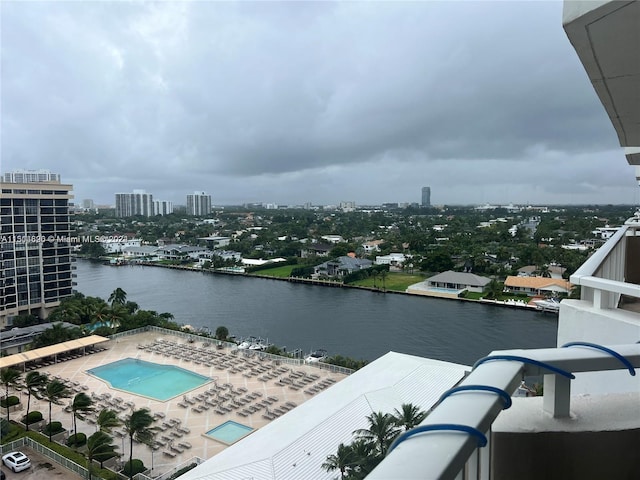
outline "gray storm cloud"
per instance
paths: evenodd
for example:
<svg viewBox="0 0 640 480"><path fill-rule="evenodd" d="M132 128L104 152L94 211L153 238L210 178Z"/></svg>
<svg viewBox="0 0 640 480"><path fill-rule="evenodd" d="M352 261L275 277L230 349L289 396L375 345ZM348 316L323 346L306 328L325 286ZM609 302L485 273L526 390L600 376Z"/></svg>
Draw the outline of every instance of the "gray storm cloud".
<svg viewBox="0 0 640 480"><path fill-rule="evenodd" d="M2 8L1 168L50 168L75 185L76 196L111 203L115 192L141 187L181 204L192 189L207 189L217 203L252 201L334 203L348 198L363 203L418 200L421 185L433 185L436 203L481 203L491 196L491 201L613 203L634 201L634 178L618 147L614 132L562 28L560 2L235 2L50 2L4 2ZM604 189L601 167L608 164Z"/></svg>

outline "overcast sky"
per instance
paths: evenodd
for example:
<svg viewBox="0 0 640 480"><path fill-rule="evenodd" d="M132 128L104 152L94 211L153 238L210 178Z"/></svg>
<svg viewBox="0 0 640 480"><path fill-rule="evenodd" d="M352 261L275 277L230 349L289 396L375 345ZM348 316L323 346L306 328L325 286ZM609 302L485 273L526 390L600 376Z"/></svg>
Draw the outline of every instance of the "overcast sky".
<svg viewBox="0 0 640 480"><path fill-rule="evenodd" d="M354 200L358 205L391 202L419 202L421 186L431 186L433 204L508 203L637 203L639 195L632 168L627 164L611 124L563 30L561 2L205 2L4 2L1 8L1 171L44 168L61 174L63 182L73 184L77 203L88 197L99 203L114 204L114 193L145 189L159 199L185 205L188 192L207 191L216 205L264 202L283 204L330 204Z"/></svg>

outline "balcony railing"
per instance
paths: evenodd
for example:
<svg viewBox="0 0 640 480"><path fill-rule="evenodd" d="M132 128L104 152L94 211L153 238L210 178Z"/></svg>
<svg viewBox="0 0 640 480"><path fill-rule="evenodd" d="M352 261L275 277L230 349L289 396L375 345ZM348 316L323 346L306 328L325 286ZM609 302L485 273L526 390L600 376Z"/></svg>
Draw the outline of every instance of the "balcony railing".
<svg viewBox="0 0 640 480"><path fill-rule="evenodd" d="M518 387L523 376L544 375L543 409L556 419L569 417L571 379L574 373L625 369L635 376L635 369L640 368L640 344L632 344L603 347L592 344L579 343L565 348L499 351L477 362L473 370L458 386L443 395L439 403L422 424L398 437L385 459L367 476L367 480L378 480L394 478L413 479L435 478L442 479L478 479L487 480L491 478L490 448L490 433L491 425L502 410L511 404L510 394Z"/></svg>
<svg viewBox="0 0 640 480"><path fill-rule="evenodd" d="M640 298L640 285L628 282L626 277L628 264L627 259L628 240L640 236L640 220L637 213L636 216L630 219L571 276L570 280L573 284L581 286L581 300L588 301L595 307L599 309L610 309L618 307L621 295Z"/></svg>

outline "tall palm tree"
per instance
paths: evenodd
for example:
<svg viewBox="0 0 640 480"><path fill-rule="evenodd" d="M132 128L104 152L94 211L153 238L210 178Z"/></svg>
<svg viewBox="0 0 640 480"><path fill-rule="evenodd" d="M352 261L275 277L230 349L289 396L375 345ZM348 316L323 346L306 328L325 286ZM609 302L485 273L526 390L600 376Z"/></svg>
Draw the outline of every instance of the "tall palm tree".
<svg viewBox="0 0 640 480"><path fill-rule="evenodd" d="M380 455L384 456L389 446L399 433L400 431L395 422L394 417L390 414L384 414L381 412L375 412L366 417L369 423L369 428L365 429L358 429L352 433L357 436L372 442L375 446Z"/></svg>
<svg viewBox="0 0 640 480"><path fill-rule="evenodd" d="M71 393L69 389L61 382L57 380L52 380L47 383L45 389L44 395L49 403L49 424L51 424L52 414L52 405L54 402L57 403L63 398L69 397ZM49 432L49 442L52 438L52 430L50 427Z"/></svg>
<svg viewBox="0 0 640 480"><path fill-rule="evenodd" d="M25 385L27 389L27 393L28 397L26 413L26 430L29 431L29 423L30 403L32 394L38 389L46 384L47 380L47 376L40 373L36 371L31 371L26 374L25 381Z"/></svg>
<svg viewBox="0 0 640 480"><path fill-rule="evenodd" d="M112 308L115 305L119 305L123 306L126 304L127 294L122 288L118 287L111 294L108 299L108 301L111 305Z"/></svg>
<svg viewBox="0 0 640 480"><path fill-rule="evenodd" d="M89 396L82 392L76 394L72 401L71 406L73 418L73 425L74 435L77 435L77 418L79 413L85 413L93 411L93 400Z"/></svg>
<svg viewBox="0 0 640 480"><path fill-rule="evenodd" d="M10 419L10 408L8 400L9 396L9 387L17 384L21 376L21 372L18 370L10 367L0 370L0 381L5 387L5 397L7 416L7 421L11 420Z"/></svg>
<svg viewBox="0 0 640 480"><path fill-rule="evenodd" d="M405 431L407 431L418 425L427 417L428 413L420 409L418 406L409 403L407 404L402 404L400 410L396 409L394 411L394 419L398 427L404 427Z"/></svg>
<svg viewBox="0 0 640 480"><path fill-rule="evenodd" d="M109 409L102 409L98 415L97 420L97 425L99 430L107 433L111 433L112 429L120 425L121 422L117 415L116 411Z"/></svg>
<svg viewBox="0 0 640 480"><path fill-rule="evenodd" d="M354 458L353 451L351 447L342 443L340 443L336 454L327 455L325 462L320 466L328 472L339 470L341 475L340 479L344 480L347 469L352 463Z"/></svg>
<svg viewBox="0 0 640 480"><path fill-rule="evenodd" d="M130 449L129 464L130 468L129 473L129 478L132 479L133 475L132 463L133 457L133 443L134 439L139 442L148 444L152 441L154 434L156 428L151 426L155 421L149 409L145 408L140 408L142 409L134 410L123 420L125 431L130 441Z"/></svg>
<svg viewBox="0 0 640 480"><path fill-rule="evenodd" d="M103 431L97 431L88 438L87 441L88 477L89 480L91 479L93 467L93 460L99 461L102 467L102 462L114 456L117 446L113 444L113 438Z"/></svg>

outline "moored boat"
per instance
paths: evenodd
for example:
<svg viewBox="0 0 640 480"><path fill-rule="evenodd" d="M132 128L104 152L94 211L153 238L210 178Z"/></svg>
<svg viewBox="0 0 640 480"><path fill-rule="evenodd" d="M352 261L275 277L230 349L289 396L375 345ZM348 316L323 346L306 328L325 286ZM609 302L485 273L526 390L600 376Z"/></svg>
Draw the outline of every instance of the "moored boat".
<svg viewBox="0 0 640 480"><path fill-rule="evenodd" d="M326 350L322 349L318 349L318 350L313 351L308 355L305 358L305 362L308 363L314 363L321 362L327 359L328 355Z"/></svg>
<svg viewBox="0 0 640 480"><path fill-rule="evenodd" d="M554 298L549 298L551 299L532 300L538 310L545 312L558 313L560 308L560 301Z"/></svg>

